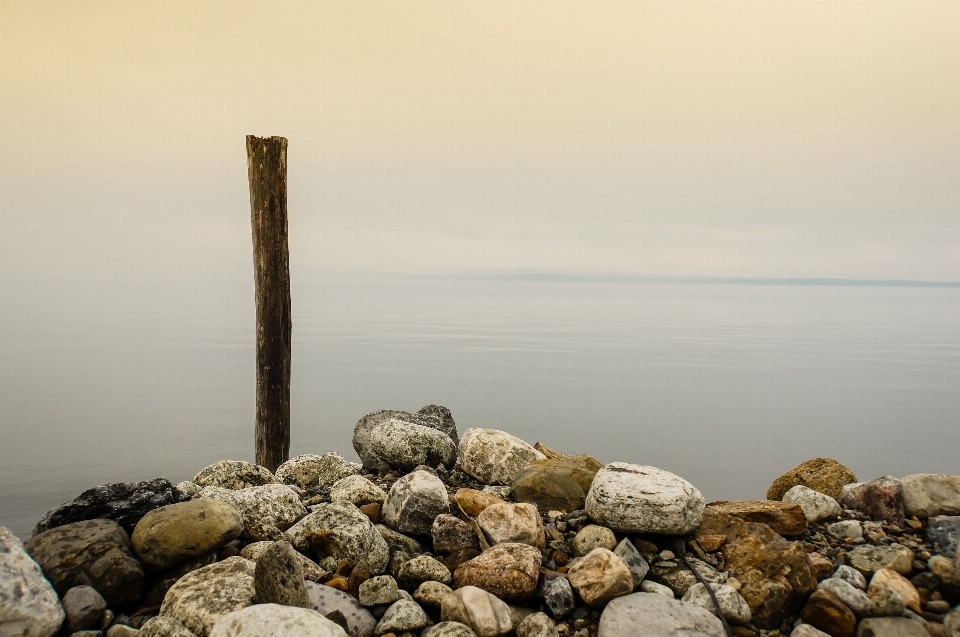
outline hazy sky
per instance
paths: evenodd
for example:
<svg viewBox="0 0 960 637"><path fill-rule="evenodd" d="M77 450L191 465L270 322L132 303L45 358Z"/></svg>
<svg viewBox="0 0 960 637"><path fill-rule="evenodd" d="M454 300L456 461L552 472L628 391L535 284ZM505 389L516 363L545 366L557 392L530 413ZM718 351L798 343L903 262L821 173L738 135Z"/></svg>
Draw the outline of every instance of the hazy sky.
<svg viewBox="0 0 960 637"><path fill-rule="evenodd" d="M813 276L960 280L960 2L685 1L541 2L522 1L113 2L0 1L0 272L6 281L85 278L96 280L250 276L252 270L244 134L288 136L292 269L370 267L392 272L519 268L719 276Z"/></svg>

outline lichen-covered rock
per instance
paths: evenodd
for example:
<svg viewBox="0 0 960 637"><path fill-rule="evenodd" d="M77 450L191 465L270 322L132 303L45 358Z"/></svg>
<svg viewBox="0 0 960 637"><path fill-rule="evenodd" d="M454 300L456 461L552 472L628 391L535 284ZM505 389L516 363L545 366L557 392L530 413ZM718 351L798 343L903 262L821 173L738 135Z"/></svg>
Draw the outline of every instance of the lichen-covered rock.
<svg viewBox="0 0 960 637"><path fill-rule="evenodd" d="M560 460L548 459L538 460L526 465L519 476L511 483L511 493L515 501L535 504L542 511L556 510L567 511L579 510L583 507L586 494L596 472L587 473L579 467ZM586 489L582 486L586 483Z"/></svg>
<svg viewBox="0 0 960 637"><path fill-rule="evenodd" d="M473 586L483 589L506 601L524 602L528 600L536 588L542 556L539 550L529 545L516 543L505 543L496 545L475 558L461 564L454 573L455 587Z"/></svg>
<svg viewBox="0 0 960 637"><path fill-rule="evenodd" d="M875 546L863 545L852 548L847 555L847 560L851 566L866 576L868 576L881 569L888 568L902 575L909 575L912 570L912 565L915 555L913 551L903 545Z"/></svg>
<svg viewBox="0 0 960 637"><path fill-rule="evenodd" d="M358 463L350 462L345 459L338 452L331 452L321 455L315 464L317 476L317 482L314 486L318 486L330 489L337 482L342 479L352 475L359 475L362 471L362 465Z"/></svg>
<svg viewBox="0 0 960 637"><path fill-rule="evenodd" d="M300 552L296 550L295 555L300 568L303 573L304 579L315 580L319 579L325 572L313 561ZM257 562L263 554L267 547L272 546L275 542L265 541L261 541L246 545L240 552L240 556L253 561Z"/></svg>
<svg viewBox="0 0 960 637"><path fill-rule="evenodd" d="M783 495L791 488L797 485L801 485L827 495L835 499L839 498L841 489L844 485L856 482L856 477L851 471L836 461L828 458L816 458L804 462L777 478L772 484L767 493L767 500L782 500Z"/></svg>
<svg viewBox="0 0 960 637"><path fill-rule="evenodd" d="M382 516L385 524L396 531L421 535L429 535L435 518L440 514L449 513L449 503L446 490L441 480L436 475L420 469L402 477L392 485L382 509Z"/></svg>
<svg viewBox="0 0 960 637"><path fill-rule="evenodd" d="M203 469L194 476L192 482L202 488L208 486L215 486L233 490L278 483L277 478L268 470L262 466L243 461L229 460L222 460Z"/></svg>
<svg viewBox="0 0 960 637"><path fill-rule="evenodd" d="M301 517L308 514L297 493L288 486L279 484L266 485L235 490L227 490L215 487L206 487L200 491L201 498L210 498L233 504L240 512L245 527L241 537L246 541L276 541L284 538L283 532L289 528Z"/></svg>
<svg viewBox="0 0 960 637"><path fill-rule="evenodd" d="M232 612L219 619L212 630L210 637L262 637L267 635L277 637L348 637L342 627L310 609L267 603L248 607Z"/></svg>
<svg viewBox="0 0 960 637"><path fill-rule="evenodd" d="M351 595L332 587L307 581L305 583L311 603L311 608L328 618L339 613L346 622L346 633L352 637L374 637L375 628L377 624L376 618Z"/></svg>
<svg viewBox="0 0 960 637"><path fill-rule="evenodd" d="M867 592L867 596L874 597L880 590L887 589L892 589L898 591L903 596L906 607L911 609L918 613L922 613L921 604L921 599L919 593L912 583L900 574L890 569L880 569L874 573L871 578Z"/></svg>
<svg viewBox="0 0 960 637"><path fill-rule="evenodd" d="M151 571L162 571L184 561L216 551L240 536L245 526L238 508L231 503L205 498L200 498L155 509L147 513L136 526L131 538L134 550L142 563Z"/></svg>
<svg viewBox="0 0 960 637"><path fill-rule="evenodd" d="M736 590L727 584L710 584L724 617L731 623L745 625L751 621L752 615L748 604ZM688 589L681 601L695 604L704 608L712 613L716 613L716 608L705 586L699 582Z"/></svg>
<svg viewBox="0 0 960 637"><path fill-rule="evenodd" d="M145 622L135 637L196 637L195 634L174 618L165 616L156 616Z"/></svg>
<svg viewBox="0 0 960 637"><path fill-rule="evenodd" d="M486 507L477 519L477 523L484 534L486 540L491 545L507 542L522 543L541 548L545 547L545 540L542 521L535 505L522 503L520 504L502 503Z"/></svg>
<svg viewBox="0 0 960 637"><path fill-rule="evenodd" d="M881 520L903 527L905 522L902 486L899 480L891 476L885 476L869 482L848 484L843 486L838 501L842 506L859 511L866 514L870 520Z"/></svg>
<svg viewBox="0 0 960 637"><path fill-rule="evenodd" d="M391 467L374 453L372 446L372 432L378 426L390 420L398 420L404 422L434 429L447 435L456 447L459 442L456 425L449 409L434 405L429 405L414 413L389 410L382 410L368 414L359 420L354 430L353 439L353 446L360 458L365 468L375 471L383 471L387 470Z"/></svg>
<svg viewBox="0 0 960 637"><path fill-rule="evenodd" d="M325 466L323 457L315 454L301 454L290 459L280 465L275 472L275 476L282 484L294 485L304 489L315 487L319 484L319 477Z"/></svg>
<svg viewBox="0 0 960 637"><path fill-rule="evenodd" d="M254 576L255 601L259 604L281 604L285 606L309 607L309 600L304 583L304 575L298 559L298 554L287 541L272 542L264 549L256 562Z"/></svg>
<svg viewBox="0 0 960 637"><path fill-rule="evenodd" d="M433 624L425 612L416 602L401 599L390 606L378 623L374 633L379 636L389 633L418 633L424 628Z"/></svg>
<svg viewBox="0 0 960 637"><path fill-rule="evenodd" d="M44 578L41 568L27 553L21 541L4 527L0 526L0 637L12 637L24 635L40 637L52 637L60 628L65 616L56 592L48 580Z"/></svg>
<svg viewBox="0 0 960 637"><path fill-rule="evenodd" d="M901 478L905 513L907 517L915 516L919 518L926 518L939 515L960 515L960 475L930 474L915 474Z"/></svg>
<svg viewBox="0 0 960 637"><path fill-rule="evenodd" d="M614 554L624 562L630 571L634 582L634 588L638 587L649 571L649 565L628 538L624 538L614 549Z"/></svg>
<svg viewBox="0 0 960 637"><path fill-rule="evenodd" d="M615 462L607 465L598 472L586 497L586 511L593 521L618 531L632 533L654 533L672 535L689 534L700 526L705 504L702 494L692 485L678 476L654 467Z"/></svg>
<svg viewBox="0 0 960 637"><path fill-rule="evenodd" d="M486 508L495 504L505 502L501 497L485 492L467 488L460 488L455 495L455 499L459 507L469 516L476 517Z"/></svg>
<svg viewBox="0 0 960 637"><path fill-rule="evenodd" d="M330 488L330 502L348 502L358 507L373 503L382 504L386 498L386 492L367 478L359 475L352 475L338 481Z"/></svg>
<svg viewBox="0 0 960 637"><path fill-rule="evenodd" d="M820 522L825 520L838 518L842 510L836 499L801 485L796 485L787 491L782 498L783 502L800 505L808 522Z"/></svg>
<svg viewBox="0 0 960 637"><path fill-rule="evenodd" d="M255 592L254 585L255 563L242 557L232 557L187 574L169 589L160 610L160 615L174 618L199 637L208 637L217 621L225 615L253 604Z"/></svg>
<svg viewBox="0 0 960 637"><path fill-rule="evenodd" d="M433 468L441 464L451 469L456 459L456 446L448 435L435 429L394 418L377 425L370 433L370 448L377 458L392 467L405 471L410 471L422 464Z"/></svg>
<svg viewBox="0 0 960 637"><path fill-rule="evenodd" d="M545 459L544 455L525 442L505 432L497 430L472 428L466 431L459 444L457 460L463 471L485 484L494 485L509 486L522 474L524 467L532 462Z"/></svg>
<svg viewBox="0 0 960 637"><path fill-rule="evenodd" d="M172 486L168 479L157 478L149 481L105 484L87 490L71 501L54 508L47 512L36 525L32 535L70 523L93 519L113 519L130 534L138 521L149 511L159 507L188 500L190 495Z"/></svg>
<svg viewBox="0 0 960 637"><path fill-rule="evenodd" d="M660 595L640 592L614 599L605 608L599 622L598 637L623 637L629 635L657 637L725 637L725 631L720 620L704 608Z"/></svg>
<svg viewBox="0 0 960 637"><path fill-rule="evenodd" d="M458 622L469 627L480 637L500 637L509 633L513 628L510 609L506 603L486 591L473 586L464 586L455 591L450 595L443 599L441 609L441 621L446 622Z"/></svg>
<svg viewBox="0 0 960 637"><path fill-rule="evenodd" d="M287 531L287 536L292 545L305 553L308 546L320 559L331 557L338 559L347 559L357 565L361 560L366 560L372 574L382 574L388 565L390 552L386 542L368 518L353 505L342 502L319 505L314 512L305 517Z"/></svg>
<svg viewBox="0 0 960 637"><path fill-rule="evenodd" d="M447 514L440 514L434 520L431 531L434 552L442 555L470 549L480 552L479 540L476 533L470 525L455 516Z"/></svg>
<svg viewBox="0 0 960 637"><path fill-rule="evenodd" d="M571 544L575 556L580 557L584 556L596 548L605 548L612 551L617 545L616 537L612 531L605 527L591 524L584 527L578 531Z"/></svg>
<svg viewBox="0 0 960 637"><path fill-rule="evenodd" d="M781 535L795 536L803 534L807 530L808 522L803 510L798 504L769 500L751 500L747 501L723 501L711 502L707 506L721 512L749 522L766 524L775 532Z"/></svg>
<svg viewBox="0 0 960 637"><path fill-rule="evenodd" d="M603 608L611 599L632 593L634 587L632 575L626 565L610 550L603 548L595 548L570 568L567 574L571 584L587 604L595 608Z"/></svg>
<svg viewBox="0 0 960 637"><path fill-rule="evenodd" d="M104 598L110 606L136 602L140 597L145 573L140 563L133 555L129 536L114 520L96 519L63 525L38 534L23 543L25 549L40 566L47 579L52 583L58 594L62 595L75 586L88 585L94 587Z"/></svg>
<svg viewBox="0 0 960 637"><path fill-rule="evenodd" d="M404 563L399 570L397 578L398 582L402 588L408 591L415 591L423 582L432 581L448 584L452 581L451 575L447 567L437 560L427 555L422 555L413 558Z"/></svg>

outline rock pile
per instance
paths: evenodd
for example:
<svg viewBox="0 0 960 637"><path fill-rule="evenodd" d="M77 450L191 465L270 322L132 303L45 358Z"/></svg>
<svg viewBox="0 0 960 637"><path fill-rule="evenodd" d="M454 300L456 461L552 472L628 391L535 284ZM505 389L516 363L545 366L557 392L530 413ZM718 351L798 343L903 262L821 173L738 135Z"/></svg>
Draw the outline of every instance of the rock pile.
<svg viewBox="0 0 960 637"><path fill-rule="evenodd" d="M416 412L380 411L365 416L355 426L353 443L362 463L352 463L336 453L296 456L272 472L248 462L224 460L173 487L167 480L97 486L42 517L33 537L22 543L0 526L0 636L149 637L253 637L257 636L384 637L724 637L721 614L736 636L849 637L960 637L960 476L925 474L860 482L841 464L825 457L807 461L774 480L766 499L707 503L697 487L660 468L622 462L603 465L588 456L563 454L494 429L469 429L460 436L449 409L430 405Z"/></svg>

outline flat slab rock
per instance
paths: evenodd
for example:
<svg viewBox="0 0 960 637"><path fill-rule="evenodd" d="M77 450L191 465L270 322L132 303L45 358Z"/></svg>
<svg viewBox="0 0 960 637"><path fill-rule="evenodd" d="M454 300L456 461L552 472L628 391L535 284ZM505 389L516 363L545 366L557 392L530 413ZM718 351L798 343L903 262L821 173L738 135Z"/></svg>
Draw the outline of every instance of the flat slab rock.
<svg viewBox="0 0 960 637"><path fill-rule="evenodd" d="M702 607L655 594L641 592L613 599L605 608L600 619L598 637L622 637L630 635L649 637L725 637L725 633L721 620Z"/></svg>

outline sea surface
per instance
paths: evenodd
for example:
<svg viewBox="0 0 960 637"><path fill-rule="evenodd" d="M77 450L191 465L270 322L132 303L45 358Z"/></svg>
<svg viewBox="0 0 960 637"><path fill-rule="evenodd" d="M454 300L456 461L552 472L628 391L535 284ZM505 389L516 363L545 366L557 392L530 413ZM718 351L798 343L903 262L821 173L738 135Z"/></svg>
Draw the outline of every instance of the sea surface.
<svg viewBox="0 0 960 637"><path fill-rule="evenodd" d="M960 289L874 286L758 285L585 280L514 280L481 276L447 277L362 276L325 273L293 278L292 454L336 451L355 459L350 436L358 418L381 408L413 410L432 403L450 407L461 433L469 427L497 428L565 452L657 466L688 478L709 500L763 498L772 479L800 462L819 455L836 458L863 479L923 472L960 473ZM97 484L165 477L176 483L221 458L253 460L255 383L253 290L250 281L182 284L154 281L136 285L4 283L0 300L0 523L25 538L42 513Z"/></svg>

